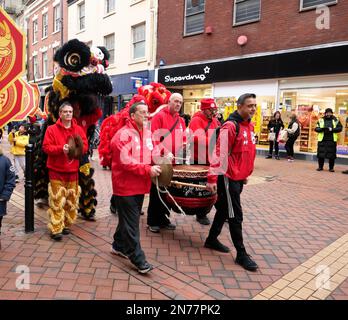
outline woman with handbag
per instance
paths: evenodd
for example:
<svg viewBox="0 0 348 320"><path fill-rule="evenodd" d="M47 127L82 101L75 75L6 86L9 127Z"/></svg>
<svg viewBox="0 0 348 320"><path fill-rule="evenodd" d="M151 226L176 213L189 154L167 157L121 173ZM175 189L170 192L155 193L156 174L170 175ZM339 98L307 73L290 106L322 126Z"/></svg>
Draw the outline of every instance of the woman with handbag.
<svg viewBox="0 0 348 320"><path fill-rule="evenodd" d="M270 141L269 149L269 153L266 157L266 159L270 159L272 158L273 150L273 146L275 150L275 159L280 160L279 155L279 146L278 137L279 133L284 127L283 121L282 121L280 112L276 111L271 119L268 124L269 136L269 143Z"/></svg>

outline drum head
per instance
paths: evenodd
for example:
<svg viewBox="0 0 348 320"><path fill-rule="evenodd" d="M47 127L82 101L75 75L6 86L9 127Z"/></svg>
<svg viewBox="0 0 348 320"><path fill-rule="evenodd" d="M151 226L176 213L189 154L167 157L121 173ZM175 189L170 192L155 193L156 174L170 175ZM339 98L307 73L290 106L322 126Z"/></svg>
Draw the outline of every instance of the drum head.
<svg viewBox="0 0 348 320"><path fill-rule="evenodd" d="M170 183L172 179L173 173L173 168L172 164L168 163L166 164L160 164L161 169L162 171L159 177L158 178L158 185L161 186L168 186ZM151 178L152 181L155 185L156 183L156 176L155 178Z"/></svg>

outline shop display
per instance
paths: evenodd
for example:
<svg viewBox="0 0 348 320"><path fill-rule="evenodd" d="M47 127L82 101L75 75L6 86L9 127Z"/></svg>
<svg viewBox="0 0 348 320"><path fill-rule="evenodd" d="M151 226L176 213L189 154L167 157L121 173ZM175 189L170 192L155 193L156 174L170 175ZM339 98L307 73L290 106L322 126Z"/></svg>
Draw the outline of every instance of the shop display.
<svg viewBox="0 0 348 320"><path fill-rule="evenodd" d="M268 124L271 119L271 116L264 116L263 119L262 123L261 128L259 139L259 142L257 142L261 145L267 145L269 144L268 135L269 131L268 128Z"/></svg>

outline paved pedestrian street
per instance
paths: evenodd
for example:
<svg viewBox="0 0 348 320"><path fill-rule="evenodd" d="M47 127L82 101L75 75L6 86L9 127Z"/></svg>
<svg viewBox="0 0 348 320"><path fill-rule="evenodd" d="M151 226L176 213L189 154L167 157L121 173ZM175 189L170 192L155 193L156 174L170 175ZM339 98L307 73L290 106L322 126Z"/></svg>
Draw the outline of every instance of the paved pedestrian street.
<svg viewBox="0 0 348 320"><path fill-rule="evenodd" d="M109 202L111 194L111 172L102 170L97 161L93 161L98 198L97 222L89 222L79 219L72 229L72 233L59 242L51 240L46 226L48 221L46 211L35 206L35 233L24 234L24 181L18 183L9 205L8 215L4 219L1 237L0 264L0 299L108 299L151 300L186 299L194 300L273 299L329 299L348 299L348 176L340 173L348 167L337 164L335 173L316 171L316 162L297 161L290 163L283 159L279 161L257 158L255 172L242 193L242 202L244 209L244 229L246 248L259 265L258 272L249 272L234 263L235 253L229 234L228 225L224 227L220 240L231 248L231 253L224 254L202 247L210 227L198 224L193 216L171 215L171 220L178 225L175 231L163 230L158 234L151 233L146 227L147 196L144 205L145 215L141 216L141 244L150 263L156 268L147 275L140 275L130 262L110 253L112 237L116 227L118 218L109 212ZM23 271L29 272L29 283L17 281ZM213 219L214 211L208 216Z"/></svg>

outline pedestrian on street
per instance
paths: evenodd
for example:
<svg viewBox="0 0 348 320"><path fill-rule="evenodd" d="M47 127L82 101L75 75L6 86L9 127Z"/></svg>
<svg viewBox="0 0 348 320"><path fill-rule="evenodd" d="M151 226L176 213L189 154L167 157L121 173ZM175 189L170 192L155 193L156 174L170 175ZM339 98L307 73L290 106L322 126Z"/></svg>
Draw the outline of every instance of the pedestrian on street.
<svg viewBox="0 0 348 320"><path fill-rule="evenodd" d="M15 169L11 162L9 158L4 155L1 146L0 148L0 233L1 235L1 230L3 217L7 214L7 202L9 201L13 191L16 185L15 182Z"/></svg>
<svg viewBox="0 0 348 320"><path fill-rule="evenodd" d="M342 125L339 120L333 115L333 111L331 108L327 108L324 113L324 117L320 119L317 123L315 130L318 134L318 145L317 150L318 166L317 171L322 171L324 165L325 159L329 159L329 171L334 173L335 158L336 160L338 133L342 132Z"/></svg>
<svg viewBox="0 0 348 320"><path fill-rule="evenodd" d="M151 121L151 131L153 132L154 142L154 148L161 146L163 147L164 156L174 157L183 157L182 153L183 151L183 141L186 128L184 120L179 114L183 103L183 98L181 94L177 93L173 93L170 98L167 106L155 115ZM148 210L147 222L149 230L154 233L159 233L161 228L164 228L168 230L175 230L176 226L165 216L170 214L161 201L158 195L158 191L156 185L152 182Z"/></svg>
<svg viewBox="0 0 348 320"><path fill-rule="evenodd" d="M256 95L248 93L241 95L237 101L237 109L228 119L232 121L226 121L220 130L219 137L216 144L216 151L211 162L208 178L207 188L209 191L218 193L218 200L216 204L216 213L208 236L205 242L205 247L222 252L226 253L230 251L228 247L222 244L218 239L225 221L228 219L230 234L237 253L235 262L247 270L254 271L259 267L257 265L248 254L244 245L242 229L243 214L240 196L248 178L253 172L256 153L256 149L254 129L251 119L255 113L256 109Z"/></svg>
<svg viewBox="0 0 348 320"><path fill-rule="evenodd" d="M43 144L43 150L47 155L47 166L49 173L49 183L48 187L49 201L49 207L48 212L50 221L48 227L51 232L51 238L57 241L62 240L62 234L66 235L70 233L70 228L76 219L79 206L79 198L81 190L78 183L79 158L88 151L88 146L87 139L83 129L79 126L73 116L73 108L70 102L66 101L61 104L59 111L59 118L57 122L47 128Z"/></svg>
<svg viewBox="0 0 348 320"><path fill-rule="evenodd" d="M286 141L285 148L287 153L288 161L293 163L294 159L294 145L296 141L300 134L300 125L297 119L297 118L296 114L292 114L290 120L290 122L287 129L286 130L288 133L288 140Z"/></svg>
<svg viewBox="0 0 348 320"><path fill-rule="evenodd" d="M274 140L270 140L269 143L270 143L269 148L269 153L266 157L266 159L272 159L273 150L273 146L275 150L275 159L280 160L279 155L279 145L278 138L280 131L280 130L284 129L284 124L281 118L281 113L278 111L276 111L273 116L271 120L269 121L268 126L269 133L275 134L274 135Z"/></svg>
<svg viewBox="0 0 348 320"><path fill-rule="evenodd" d="M8 137L8 140L12 146L10 152L13 154L14 158L14 162L16 177L16 182L19 182L19 172L20 168L22 169L23 173L24 176L25 174L25 148L29 143L29 136L24 125L22 124L21 123L17 132L16 132L14 128L10 133Z"/></svg>
<svg viewBox="0 0 348 320"><path fill-rule="evenodd" d="M190 140L194 145L193 164L209 165L208 148L210 136L209 135L209 130L213 130L217 129L220 125L216 117L217 108L218 109L214 99L209 98L201 99L200 106L200 111L196 112L193 116L189 126L190 131L193 136ZM205 225L209 225L210 221L207 216L209 212L200 212L196 217L196 219L200 224Z"/></svg>
<svg viewBox="0 0 348 320"><path fill-rule="evenodd" d="M150 191L151 183L151 177L156 177L160 175L162 169L157 165L151 166L151 152L152 148L151 135L151 131L145 128L144 123L147 123L148 113L148 106L143 102L136 102L130 108L129 112L130 120L114 136L111 141L112 163L112 175L113 195L117 212L119 218L117 227L113 238L112 253L121 256L130 260L132 264L136 267L139 273L145 274L154 267L146 261L146 258L140 244L140 232L139 227L141 211L144 199L144 195Z"/></svg>

